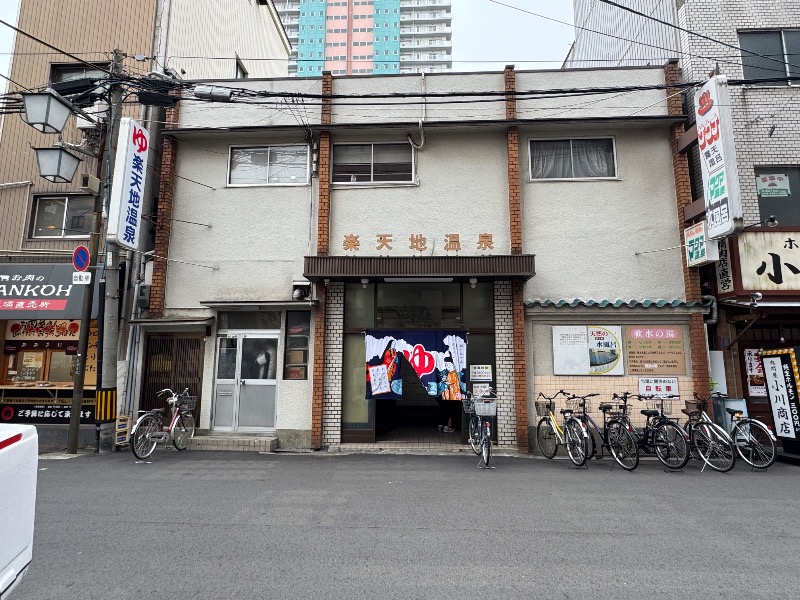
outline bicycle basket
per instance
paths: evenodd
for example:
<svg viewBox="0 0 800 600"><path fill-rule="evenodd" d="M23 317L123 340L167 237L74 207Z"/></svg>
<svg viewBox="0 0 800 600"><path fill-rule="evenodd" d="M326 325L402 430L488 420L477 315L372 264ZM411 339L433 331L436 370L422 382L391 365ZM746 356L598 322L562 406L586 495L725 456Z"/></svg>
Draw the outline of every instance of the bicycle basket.
<svg viewBox="0 0 800 600"><path fill-rule="evenodd" d="M474 403L475 413L480 416L495 416L497 411L497 405L496 400L488 401L480 401L480 400Z"/></svg>
<svg viewBox="0 0 800 600"><path fill-rule="evenodd" d="M691 411L698 410L702 410L703 406L701 402L694 400L686 400L684 401L686 409Z"/></svg>
<svg viewBox="0 0 800 600"><path fill-rule="evenodd" d="M566 407L574 412L579 412L584 411L584 400L581 398L567 398L566 403ZM588 401L586 401L587 408L588 410Z"/></svg>
<svg viewBox="0 0 800 600"><path fill-rule="evenodd" d="M537 400L535 403L535 410L538 415L546 415L550 411L555 411L555 403L553 400L545 401L541 401Z"/></svg>
<svg viewBox="0 0 800 600"><path fill-rule="evenodd" d="M669 398L661 398L656 397L652 398L648 398L646 401L646 405L648 409L655 410L662 410L662 402L663 404L663 414L668 415L672 414L672 405L673 399Z"/></svg>
<svg viewBox="0 0 800 600"><path fill-rule="evenodd" d="M197 396L190 396L181 396L179 402L180 407L190 411L195 409L197 401Z"/></svg>
<svg viewBox="0 0 800 600"><path fill-rule="evenodd" d="M463 409L465 414L473 414L475 411L474 406L475 402L473 398L469 396L465 396L462 400Z"/></svg>

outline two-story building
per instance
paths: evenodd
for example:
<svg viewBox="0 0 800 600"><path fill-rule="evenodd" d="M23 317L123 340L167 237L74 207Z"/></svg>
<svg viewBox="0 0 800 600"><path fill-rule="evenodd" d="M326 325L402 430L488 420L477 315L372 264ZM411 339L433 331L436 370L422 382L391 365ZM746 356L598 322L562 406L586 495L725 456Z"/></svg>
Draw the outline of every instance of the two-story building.
<svg viewBox="0 0 800 600"><path fill-rule="evenodd" d="M535 395L564 388L577 393L650 390L707 391L708 377L699 282L675 253L653 251L681 244L678 214L690 200L687 166L675 149L683 114L669 87L678 81L673 63L665 67L476 73L197 82L168 117L158 221L172 224L158 230L153 264L147 327L172 332L179 347L194 343L202 357L201 430L233 440L242 433L276 439L284 447L337 448L352 443L402 443L459 444L463 439L459 394L493 388L498 392L497 443L506 448L531 449L536 420ZM182 356L143 362L142 389L180 365ZM438 430L447 418L456 431ZM210 96L225 102L198 102Z"/></svg>

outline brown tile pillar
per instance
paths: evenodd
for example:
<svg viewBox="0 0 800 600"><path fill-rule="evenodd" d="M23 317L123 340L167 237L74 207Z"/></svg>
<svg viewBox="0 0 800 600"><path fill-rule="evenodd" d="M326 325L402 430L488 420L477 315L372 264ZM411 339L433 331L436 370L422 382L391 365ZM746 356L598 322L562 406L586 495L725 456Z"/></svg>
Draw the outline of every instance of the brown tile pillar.
<svg viewBox="0 0 800 600"><path fill-rule="evenodd" d="M708 360L704 314L691 314L689 334L693 385L694 391L705 397L710 396L710 373ZM675 124L670 129L670 138L676 195L677 221L679 230L683 231L685 225L683 216L685 207L692 202L688 156L679 152L679 140L685 129L684 124ZM687 267L685 252L681 251L686 298L688 302L701 300L701 291L699 269ZM666 92L668 96L667 105L669 114L679 116L683 114L681 95L677 88L668 88ZM664 65L666 85L681 83L682 78L677 59ZM708 412L712 413L713 407L708 405Z"/></svg>

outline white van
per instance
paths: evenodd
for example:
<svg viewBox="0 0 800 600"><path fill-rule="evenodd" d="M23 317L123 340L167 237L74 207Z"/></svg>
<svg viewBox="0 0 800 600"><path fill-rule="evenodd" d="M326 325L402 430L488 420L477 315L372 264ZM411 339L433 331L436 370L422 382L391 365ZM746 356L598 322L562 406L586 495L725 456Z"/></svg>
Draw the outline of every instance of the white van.
<svg viewBox="0 0 800 600"><path fill-rule="evenodd" d="M0 520L0 600L6 600L25 575L32 559L38 461L38 437L36 428L32 425L0 424L0 506L7 517Z"/></svg>

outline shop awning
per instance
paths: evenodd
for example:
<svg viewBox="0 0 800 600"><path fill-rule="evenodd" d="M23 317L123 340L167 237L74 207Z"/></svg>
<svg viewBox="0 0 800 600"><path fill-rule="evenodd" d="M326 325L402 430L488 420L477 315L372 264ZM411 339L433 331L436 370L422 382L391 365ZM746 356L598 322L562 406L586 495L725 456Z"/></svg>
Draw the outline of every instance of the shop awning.
<svg viewBox="0 0 800 600"><path fill-rule="evenodd" d="M130 325L137 325L141 326L149 331L160 332L176 332L199 331L205 331L205 328L213 326L216 317L171 317L136 318L129 321Z"/></svg>
<svg viewBox="0 0 800 600"><path fill-rule="evenodd" d="M477 281L516 280L527 281L535 275L534 255L528 254L514 255L472 256L391 257L305 256L304 277L313 281L328 280L357 282L364 278L374 281L390 281L394 280L417 281L468 281L474 277Z"/></svg>

